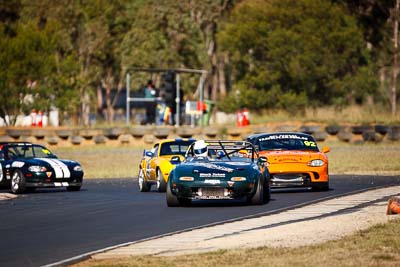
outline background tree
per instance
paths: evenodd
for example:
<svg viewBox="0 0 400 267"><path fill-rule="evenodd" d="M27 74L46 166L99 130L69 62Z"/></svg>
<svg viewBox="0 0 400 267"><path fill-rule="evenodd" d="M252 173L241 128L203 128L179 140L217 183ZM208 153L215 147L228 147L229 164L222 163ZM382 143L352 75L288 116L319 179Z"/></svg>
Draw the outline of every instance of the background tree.
<svg viewBox="0 0 400 267"><path fill-rule="evenodd" d="M217 37L220 22L226 17L228 13L235 5L237 1L233 0L227 0L217 1L210 0L206 1L189 1L187 9L190 14L190 16L202 33L202 37L205 51L208 57L208 64L204 67L209 70L209 86L205 88L210 89L205 91L205 98L210 98L214 101L220 100L218 96L225 97L227 90L226 86L225 73L226 58L224 53L219 51L219 47Z"/></svg>
<svg viewBox="0 0 400 267"><path fill-rule="evenodd" d="M398 42L395 37L398 32L395 28L396 20L398 17L398 12L395 11L396 4L396 0L370 0L366 1L356 0L336 0L335 2L340 3L348 9L351 15L355 17L361 27L367 47L371 51L372 59L379 68L380 89L378 94L373 95L373 100L383 104L384 107L390 107L392 114L395 113L397 99L396 92L397 78L393 78L396 74L396 69L394 61L397 56L398 52L395 47Z"/></svg>
<svg viewBox="0 0 400 267"><path fill-rule="evenodd" d="M113 1L99 0L76 1L72 0L12 0L0 2L0 74L1 99L0 116L25 112L37 105L60 110L62 123L68 123L71 117L74 124L89 125L89 115L94 109L98 109L98 115L109 123L113 122L114 109L119 92L124 86L126 72L134 67L189 68L208 70L205 97L217 101L220 109L232 111L241 106L247 106L259 110L267 108L280 108L295 113L307 106L333 105L338 108L346 105L378 102L387 107L395 107L397 100L397 90L391 92L388 85L393 73L394 58L398 52L392 39L398 31L394 27L398 14L395 10L395 0L297 0L253 0L189 1L179 2L168 0L117 0ZM150 77L160 84L160 76L136 73L132 77L132 88L138 90ZM186 76L181 79L185 95L197 89L198 76ZM36 97L28 106L21 100L33 83ZM378 87L378 77L384 86ZM395 77L393 85L398 85Z"/></svg>
<svg viewBox="0 0 400 267"><path fill-rule="evenodd" d="M230 51L230 60L233 67L234 90L229 100L235 99L236 108L243 97L233 97L242 94L249 88L256 90L257 94L263 93L263 100L256 101L259 106L242 103L250 107L259 108L283 108L295 111L303 108L307 105L316 106L333 104L341 105L357 101L363 101L364 96L375 91L377 85L376 80L368 76L376 70L369 60L369 54L365 47L362 34L354 18L348 16L340 6L323 0L278 1L248 1L236 7L228 23L224 24L224 29L220 34L220 41L224 49Z"/></svg>
<svg viewBox="0 0 400 267"><path fill-rule="evenodd" d="M199 30L195 27L190 19L188 11L185 7L184 3L165 0L136 1L132 2L127 5L127 13L130 23L130 29L125 35L121 45L122 69L126 69L138 67L143 68L201 68L203 64L204 53L200 50L202 43ZM136 73L133 77L134 88L138 90L150 77L159 82L159 76L149 77L149 75L144 73ZM191 82L183 86L184 88L195 85Z"/></svg>
<svg viewBox="0 0 400 267"><path fill-rule="evenodd" d="M15 23L14 25L0 25L0 98L1 116L5 119L5 114L29 114L31 109L35 109L44 111L48 111L50 107L50 103L49 98L51 94L51 76L55 66L52 52L55 48L54 41L51 30L47 28L39 30L35 24L31 22L24 24ZM11 123L15 123L16 117L14 116Z"/></svg>
<svg viewBox="0 0 400 267"><path fill-rule="evenodd" d="M119 52L118 48L124 32L123 26L125 22L120 16L124 12L122 1L86 1L82 2L70 1L57 1L43 0L33 3L26 1L23 6L26 17L33 17L41 26L57 21L59 25L57 35L59 39L57 54L59 75L61 70L66 71L64 77L62 86L75 90L75 94L67 94L71 96L79 96L71 101L69 107L74 106L73 116L76 123L88 126L91 107L95 106L96 100L96 89L104 88L106 92L107 118L111 123L113 106L110 90L119 83ZM75 66L72 65L75 60Z"/></svg>

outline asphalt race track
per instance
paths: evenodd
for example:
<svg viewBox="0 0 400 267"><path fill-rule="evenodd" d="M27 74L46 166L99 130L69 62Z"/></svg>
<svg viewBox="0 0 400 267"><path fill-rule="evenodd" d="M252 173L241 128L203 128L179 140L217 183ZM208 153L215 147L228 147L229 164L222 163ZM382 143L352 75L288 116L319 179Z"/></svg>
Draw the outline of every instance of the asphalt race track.
<svg viewBox="0 0 400 267"><path fill-rule="evenodd" d="M68 192L64 189L42 189L30 194L25 194L15 199L0 201L0 266L40 266L56 262L107 247L180 230L247 216L271 212L292 207L320 199L377 187L400 184L400 177L392 176L367 176L353 175L339 176L331 175L331 190L327 192L313 192L301 190L273 192L271 202L262 206L248 206L238 202L226 202L222 204L198 202L190 207L167 208L164 193L155 192L143 193L138 192L137 183L132 179L97 179L85 180L81 192ZM0 193L9 192L4 188Z"/></svg>

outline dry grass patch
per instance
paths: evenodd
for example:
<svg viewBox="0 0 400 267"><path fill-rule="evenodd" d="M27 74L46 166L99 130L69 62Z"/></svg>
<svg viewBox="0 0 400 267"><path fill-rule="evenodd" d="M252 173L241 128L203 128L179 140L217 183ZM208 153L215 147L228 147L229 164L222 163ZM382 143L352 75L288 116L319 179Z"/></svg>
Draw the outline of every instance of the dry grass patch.
<svg viewBox="0 0 400 267"><path fill-rule="evenodd" d="M328 153L329 163L329 170L330 174L366 174L389 175L400 175L400 142L388 142L374 143L352 144L336 141L334 142L320 143L319 145L329 146L332 151Z"/></svg>
<svg viewBox="0 0 400 267"><path fill-rule="evenodd" d="M305 122L335 123L340 124L346 123L355 124L374 124L378 123L389 124L399 124L400 120L400 113L398 113L394 116L391 115L388 110L378 105L366 105L362 106L358 105L351 105L353 106L344 107L340 109L330 106L315 108L308 108L303 112L299 112L295 114L289 114L287 111L274 109L260 112L258 114L254 112L251 113L251 123L254 124L277 121L280 122L294 121Z"/></svg>
<svg viewBox="0 0 400 267"><path fill-rule="evenodd" d="M289 266L358 266L400 266L400 241L399 237L400 219L390 221L386 224L377 225L369 229L339 240L333 241L318 245L300 247L296 248L266 248L235 250L223 250L211 253L189 255L174 257L158 257L152 256L130 257L118 259L104 260L90 260L73 265L77 267L98 266L118 266L141 267L164 266L184 267L189 266L195 267L216 266L222 267L227 266L255 267L260 266L280 266L284 267Z"/></svg>
<svg viewBox="0 0 400 267"><path fill-rule="evenodd" d="M85 173L84 178L120 178L137 177L139 162L141 158L144 147L142 146L118 146L96 145L97 146L57 148L52 149L56 155L61 158L71 159L79 161L83 168ZM151 147L146 147L146 149L150 149Z"/></svg>

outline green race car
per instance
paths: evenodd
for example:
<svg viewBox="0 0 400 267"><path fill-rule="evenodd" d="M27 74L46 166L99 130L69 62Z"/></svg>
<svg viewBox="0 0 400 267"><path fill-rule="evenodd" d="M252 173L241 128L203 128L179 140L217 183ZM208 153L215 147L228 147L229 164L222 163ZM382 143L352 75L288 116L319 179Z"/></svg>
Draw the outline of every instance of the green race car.
<svg viewBox="0 0 400 267"><path fill-rule="evenodd" d="M170 207L190 204L194 200L218 200L243 199L250 204L261 205L268 202L271 194L270 189L270 181L266 157L259 157L258 153L255 148L250 142L242 141L224 141L209 140L203 141L207 145L206 149L197 149L196 146L197 141L189 146L183 161L178 157L173 157L171 160L176 166L171 172L168 180L166 198L167 204Z"/></svg>

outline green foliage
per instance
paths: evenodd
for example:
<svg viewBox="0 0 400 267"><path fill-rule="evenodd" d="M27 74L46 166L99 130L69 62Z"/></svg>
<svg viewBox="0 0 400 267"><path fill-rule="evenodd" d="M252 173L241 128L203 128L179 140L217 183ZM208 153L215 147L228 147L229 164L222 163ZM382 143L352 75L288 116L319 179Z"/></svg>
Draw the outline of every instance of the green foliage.
<svg viewBox="0 0 400 267"><path fill-rule="evenodd" d="M242 88L230 93L227 98L219 102L218 108L222 111L230 113L235 112L238 108L242 107L246 107L250 108L254 111L257 112L270 107L277 108L285 110L291 114L302 113L306 107L308 103L308 99L304 93L287 92L283 92L279 86L273 86L270 90L266 91L261 91L256 89L246 88Z"/></svg>
<svg viewBox="0 0 400 267"><path fill-rule="evenodd" d="M307 104L317 106L333 104L337 98L346 99L350 96L368 94L374 92L377 87L376 76L368 76L372 69L368 53L365 48L362 33L358 27L355 19L347 15L341 7L322 0L301 0L297 1L283 0L275 1L249 1L237 7L232 14L231 20L224 25L219 37L220 43L224 49L230 52L232 64L235 68L232 74L236 86L244 86L258 90L260 94L267 95L279 101L266 101L270 106L263 107L271 107L300 108Z"/></svg>
<svg viewBox="0 0 400 267"><path fill-rule="evenodd" d="M84 106L97 107L96 90L100 88L108 90L124 87L126 71L133 67L174 68L178 67L209 70L205 88L224 91L217 86L222 84L222 71L218 69L220 59L228 55L224 67L228 95L216 105L221 110L231 112L242 106L255 110L279 108L296 114L307 106L315 107L329 105L340 107L353 103L362 103L371 98L384 102L388 96L378 89L378 71L391 64L390 59L393 52L391 41L392 29L388 21L394 1L312 0L250 0L244 1L226 0L222 1L120 0L110 1L106 0L66 1L52 0L10 0L1 2L0 10L0 115L25 113L34 108L46 111L56 107L63 113L83 117ZM198 85L198 77L187 75L180 81L186 96L195 91ZM137 89L149 78L149 74L135 73L132 77L132 88ZM34 88L27 88L27 81L37 81ZM108 105L113 105L113 99L107 99ZM33 102L27 101L32 94Z"/></svg>
<svg viewBox="0 0 400 267"><path fill-rule="evenodd" d="M14 24L14 31L15 35L8 36L5 31L5 27L0 27L0 75L1 79L0 86L0 105L2 109L1 115L12 114L27 113L34 108L44 111L48 110L50 105L49 100L51 93L51 76L54 69L54 60L52 52L54 49L54 41L51 33L48 29L38 30L36 26L32 23Z"/></svg>
<svg viewBox="0 0 400 267"><path fill-rule="evenodd" d="M130 19L130 30L125 34L121 44L122 68L127 69L134 67L151 68L175 68L179 67L196 68L200 68L204 63L203 54L201 49L202 43L200 31L193 22L190 17L190 13L186 4L179 2L173 2L166 0L152 0L148 1L143 1L133 2L127 5L127 15ZM133 78L135 83L140 83L147 79L139 73ZM184 84L184 88L188 86Z"/></svg>
<svg viewBox="0 0 400 267"><path fill-rule="evenodd" d="M236 106L232 108L245 107L251 107L255 109L259 108L260 107L265 107L268 103L267 104L268 99L261 96L259 91L258 90L252 89L240 88L240 89L232 94L235 95L235 101L231 101L231 105L235 105Z"/></svg>

